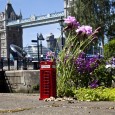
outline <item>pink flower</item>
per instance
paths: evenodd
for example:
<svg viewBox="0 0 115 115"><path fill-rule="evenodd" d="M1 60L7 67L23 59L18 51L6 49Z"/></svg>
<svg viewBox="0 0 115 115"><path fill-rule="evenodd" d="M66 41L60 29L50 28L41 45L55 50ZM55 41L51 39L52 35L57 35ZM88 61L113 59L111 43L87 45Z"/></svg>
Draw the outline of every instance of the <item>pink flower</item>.
<svg viewBox="0 0 115 115"><path fill-rule="evenodd" d="M84 25L80 27L75 31L79 34L79 33L83 33L87 35L91 35L92 33L92 27L90 26L86 26Z"/></svg>
<svg viewBox="0 0 115 115"><path fill-rule="evenodd" d="M72 27L76 28L80 26L79 22L77 22L76 18L71 16L67 16L69 17L66 19L64 19L64 23L69 24L67 25L71 26L72 29Z"/></svg>
<svg viewBox="0 0 115 115"><path fill-rule="evenodd" d="M46 53L46 59L53 57L55 57L55 52L50 51Z"/></svg>

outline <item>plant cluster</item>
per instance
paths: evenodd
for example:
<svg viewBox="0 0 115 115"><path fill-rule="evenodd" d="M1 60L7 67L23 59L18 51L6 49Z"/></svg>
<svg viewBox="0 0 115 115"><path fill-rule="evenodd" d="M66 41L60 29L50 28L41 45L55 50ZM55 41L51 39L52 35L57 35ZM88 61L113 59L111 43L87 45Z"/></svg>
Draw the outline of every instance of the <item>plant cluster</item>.
<svg viewBox="0 0 115 115"><path fill-rule="evenodd" d="M76 89L81 88L90 88L92 93L91 96L95 95L95 91L94 93L93 91L100 86L109 87L111 87L112 83L112 80L114 80L113 73L113 69L109 68L111 69L106 68L106 61L97 55L97 57L89 58L87 56L85 52L87 48L91 43L95 43L97 36L96 36L99 31L100 28L95 29L94 32L91 26L80 25L80 23L73 17L69 16L65 21L66 25L67 25L64 29L64 31L69 32L68 36L66 39L65 45L62 51L59 53L57 63L57 90L58 96L73 96L77 94L72 91L76 91ZM113 57L109 62L109 63L114 64L115 59ZM95 97L94 99L91 100L95 100ZM98 99L101 100L101 98Z"/></svg>
<svg viewBox="0 0 115 115"><path fill-rule="evenodd" d="M98 81L96 77L94 77L93 72L97 67L98 69L98 67L100 63L100 59L97 57L99 56L91 58L87 58L85 53L81 53L77 59L76 58L75 64L76 70L78 74L79 78L78 83L79 87L88 87L90 84L90 87L94 87L93 88L98 86Z"/></svg>
<svg viewBox="0 0 115 115"><path fill-rule="evenodd" d="M80 57L85 50L89 44L90 44L96 40L97 39L96 35L99 31L100 27L98 28L94 31L93 30L91 26L84 25L80 25L80 23L73 17L69 16L66 20L65 18L65 22L67 25L64 29L64 31L69 31L69 34L67 38L66 39L65 45L63 49L60 53L58 59L59 57L57 64L57 72L58 80L57 84L58 88L57 91L59 92L57 93L62 95L66 93L66 90L71 88L72 87L88 87L90 82L89 77L90 79L90 75L89 74L98 66L98 62L97 59L95 59L83 60L85 59ZM93 79L93 83L94 81L96 79ZM88 71L88 72L85 71L89 70Z"/></svg>
<svg viewBox="0 0 115 115"><path fill-rule="evenodd" d="M84 101L115 101L115 88L109 88L99 87L95 89L86 88L88 89L84 88L80 88L76 90L73 91L74 95L74 96L77 100Z"/></svg>

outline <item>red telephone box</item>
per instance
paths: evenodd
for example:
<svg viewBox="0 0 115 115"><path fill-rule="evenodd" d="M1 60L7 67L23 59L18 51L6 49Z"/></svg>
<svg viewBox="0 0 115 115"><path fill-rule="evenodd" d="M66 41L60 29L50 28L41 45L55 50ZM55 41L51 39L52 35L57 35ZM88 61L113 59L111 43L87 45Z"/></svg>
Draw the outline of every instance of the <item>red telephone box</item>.
<svg viewBox="0 0 115 115"><path fill-rule="evenodd" d="M43 99L52 97L56 97L56 63L52 61L41 61L40 64L40 96L39 100L43 100Z"/></svg>

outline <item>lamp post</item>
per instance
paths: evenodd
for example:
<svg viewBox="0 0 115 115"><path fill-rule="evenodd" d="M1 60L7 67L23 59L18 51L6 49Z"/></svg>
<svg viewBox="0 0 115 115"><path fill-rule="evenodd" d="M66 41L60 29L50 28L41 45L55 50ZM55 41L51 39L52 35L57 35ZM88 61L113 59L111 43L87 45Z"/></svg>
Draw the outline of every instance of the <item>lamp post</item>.
<svg viewBox="0 0 115 115"><path fill-rule="evenodd" d="M40 65L40 60L39 51L39 47L41 44L41 55L42 53L42 41L39 46L39 40L42 40L40 41L44 40L43 36L40 32L40 36L37 32L37 40L32 40L32 42L37 42L37 49L38 53L37 51L38 59L38 70L40 68L39 63Z"/></svg>
<svg viewBox="0 0 115 115"><path fill-rule="evenodd" d="M61 28L61 40L62 50L64 45L64 44L63 31L63 25L64 27L63 22L64 22L63 17L61 17L60 22L59 21Z"/></svg>
<svg viewBox="0 0 115 115"><path fill-rule="evenodd" d="M37 47L38 51L37 49L38 53L37 52L38 55L38 70L40 68L39 64L40 64L39 51L39 34L37 32Z"/></svg>
<svg viewBox="0 0 115 115"><path fill-rule="evenodd" d="M40 33L39 37L41 49L41 57L42 55L42 40L44 40L43 35ZM43 58L42 56L41 58Z"/></svg>
<svg viewBox="0 0 115 115"><path fill-rule="evenodd" d="M39 34L37 32L37 40L31 40L31 42L37 42L37 49L38 61L38 70L39 68L39 64L40 60L39 55Z"/></svg>

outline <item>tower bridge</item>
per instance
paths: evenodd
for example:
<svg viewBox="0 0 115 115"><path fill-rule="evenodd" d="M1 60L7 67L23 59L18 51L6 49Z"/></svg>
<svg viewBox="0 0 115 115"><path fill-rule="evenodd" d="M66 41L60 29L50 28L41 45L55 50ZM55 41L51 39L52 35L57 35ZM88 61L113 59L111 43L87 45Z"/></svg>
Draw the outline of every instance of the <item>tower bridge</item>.
<svg viewBox="0 0 115 115"><path fill-rule="evenodd" d="M9 19L6 26L10 27L19 26L23 28L25 28L37 26L47 25L48 24L59 23L62 18L64 18L64 11L62 11L60 12L52 13L45 15L40 16L36 16L34 15L29 18L24 19L20 19L9 21Z"/></svg>
<svg viewBox="0 0 115 115"><path fill-rule="evenodd" d="M5 10L6 11L0 12L0 57L2 57L6 59L6 58L10 57L10 44L14 44L20 47L23 47L23 28L28 28L36 26L40 26L50 24L57 23L61 22L61 21L64 17L64 11L52 13L40 16L36 16L34 15L28 18L24 19L22 19L22 16L21 11L19 15L16 14L14 9L13 8L11 3L9 1L6 5Z"/></svg>

